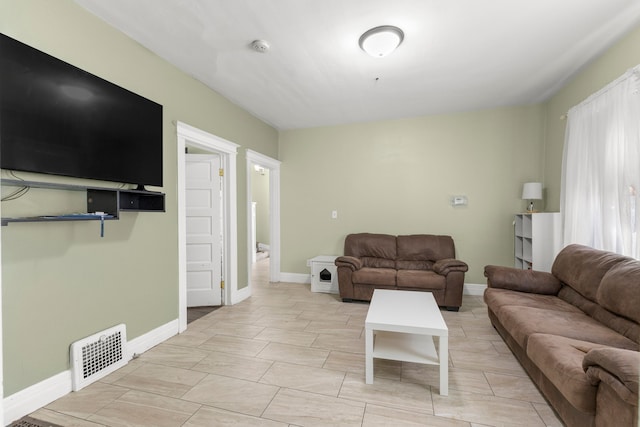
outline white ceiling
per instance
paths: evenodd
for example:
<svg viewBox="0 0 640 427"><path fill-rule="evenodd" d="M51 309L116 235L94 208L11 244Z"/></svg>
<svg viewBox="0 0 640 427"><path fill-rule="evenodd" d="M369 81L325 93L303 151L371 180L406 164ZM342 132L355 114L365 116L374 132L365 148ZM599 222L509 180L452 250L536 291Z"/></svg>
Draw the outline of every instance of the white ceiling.
<svg viewBox="0 0 640 427"><path fill-rule="evenodd" d="M75 0L79 4L141 44L259 118L279 129L291 129L464 111L541 102L551 96L575 73L638 23L640 16L640 0L161 0ZM363 32L378 25L396 25L404 31L405 39L397 51L384 58L372 58L359 49L358 40ZM268 53L259 53L249 47L254 39L264 39L272 45Z"/></svg>

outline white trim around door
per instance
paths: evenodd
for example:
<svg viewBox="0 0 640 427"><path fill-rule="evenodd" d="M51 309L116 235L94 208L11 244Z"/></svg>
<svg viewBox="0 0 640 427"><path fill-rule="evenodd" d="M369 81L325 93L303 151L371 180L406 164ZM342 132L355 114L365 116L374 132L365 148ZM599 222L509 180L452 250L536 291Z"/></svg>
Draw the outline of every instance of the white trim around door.
<svg viewBox="0 0 640 427"><path fill-rule="evenodd" d="M177 122L177 180L178 224L178 276L179 332L186 330L187 324L186 250L185 163L185 147L192 147L220 155L222 169L224 169L223 190L223 257L222 276L225 283L225 287L223 304L233 304L238 302L237 251L238 243L237 234L237 175L236 158L239 145L181 122Z"/></svg>

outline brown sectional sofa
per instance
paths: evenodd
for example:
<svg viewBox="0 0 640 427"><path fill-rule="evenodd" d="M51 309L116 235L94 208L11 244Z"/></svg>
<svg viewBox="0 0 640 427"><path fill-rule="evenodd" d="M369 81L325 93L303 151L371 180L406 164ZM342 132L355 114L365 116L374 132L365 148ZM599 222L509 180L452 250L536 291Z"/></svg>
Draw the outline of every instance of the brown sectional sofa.
<svg viewBox="0 0 640 427"><path fill-rule="evenodd" d="M640 261L580 245L569 245L556 256L551 273L494 266L485 266L488 287L484 294L490 320L549 402L568 426L638 426L638 380L640 369Z"/></svg>
<svg viewBox="0 0 640 427"><path fill-rule="evenodd" d="M457 311L461 305L465 271L469 270L467 264L455 258L455 248L453 240L450 236L427 235L412 235L396 236L384 234L359 233L349 235L345 238L344 255L336 259L340 297L346 302L353 300L371 301L374 289L396 289L432 292L439 306L443 306L450 310Z"/></svg>

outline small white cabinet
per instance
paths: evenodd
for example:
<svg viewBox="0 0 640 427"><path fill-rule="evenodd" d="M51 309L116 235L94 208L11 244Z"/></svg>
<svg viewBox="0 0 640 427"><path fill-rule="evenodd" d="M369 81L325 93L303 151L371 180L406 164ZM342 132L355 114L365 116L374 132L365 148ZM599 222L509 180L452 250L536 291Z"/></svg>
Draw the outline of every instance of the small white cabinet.
<svg viewBox="0 0 640 427"><path fill-rule="evenodd" d="M554 212L543 212L539 213L524 213L515 215L515 267L522 269L530 269L550 272L554 260L561 247L560 238L560 213Z"/></svg>
<svg viewBox="0 0 640 427"><path fill-rule="evenodd" d="M320 292L338 294L339 292L338 286L337 267L335 264L335 260L338 256L317 256L309 260L309 262L311 269L311 292Z"/></svg>

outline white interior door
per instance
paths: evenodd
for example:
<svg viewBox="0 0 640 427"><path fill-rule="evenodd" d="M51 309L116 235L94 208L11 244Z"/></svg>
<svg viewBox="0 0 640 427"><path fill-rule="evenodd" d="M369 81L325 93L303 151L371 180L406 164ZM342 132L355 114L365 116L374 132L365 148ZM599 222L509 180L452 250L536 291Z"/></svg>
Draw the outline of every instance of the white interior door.
<svg viewBox="0 0 640 427"><path fill-rule="evenodd" d="M186 253L187 275L187 307L206 306L222 305L221 273L222 257L222 240L221 225L222 217L220 159L218 155L187 154L185 166L186 208Z"/></svg>

